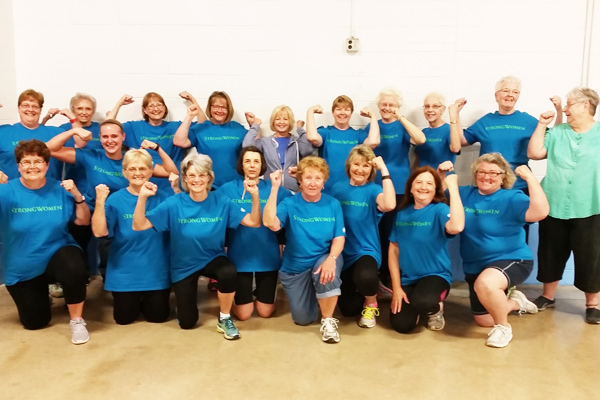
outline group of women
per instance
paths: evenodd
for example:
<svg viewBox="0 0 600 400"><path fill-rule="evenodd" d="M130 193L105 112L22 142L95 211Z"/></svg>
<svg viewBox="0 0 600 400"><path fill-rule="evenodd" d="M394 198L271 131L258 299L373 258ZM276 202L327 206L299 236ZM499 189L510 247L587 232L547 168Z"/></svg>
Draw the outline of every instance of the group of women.
<svg viewBox="0 0 600 400"><path fill-rule="evenodd" d="M383 280L391 289L390 326L400 333L412 332L422 317L431 331L444 329L443 302L451 289L452 273L447 245L452 237L461 234L461 252L473 316L479 325L492 327L486 345L503 348L512 340L509 312L532 313L554 305L554 293L570 251L575 251L576 286L586 293L586 322L600 324L598 242L593 229L599 223L600 189L592 154L600 145L600 127L593 120L599 96L588 88L576 88L567 95L566 123L547 130L555 115L548 111L538 120L514 109L522 86L517 78L506 77L497 82L495 95L499 108L463 131L459 115L467 101L461 98L448 107L450 123L444 123L445 98L433 92L424 99L424 114L430 126L422 131L401 114L402 98L396 90L384 89L376 100L382 119L366 108L360 113L371 120L365 130L349 127L354 105L348 96L340 96L332 102L333 126L317 127L313 114L324 112L319 104L307 110L306 131L287 105L275 107L270 119L271 135L260 135L261 120L250 112L245 114L249 130L233 120L234 108L226 92L212 92L204 113L189 92L179 94L191 103L182 122L165 121L169 111L161 95L149 92L142 101L143 120L121 123L115 119L120 108L133 102L132 96L123 95L103 123L91 122L97 102L89 95L76 94L68 110L51 109L45 120L59 113L69 118L70 125L54 128L39 123L44 96L30 89L19 96L20 124L0 126L0 181L0 224L6 285L17 306L20 320L28 330L46 326L50 319L48 283L60 282L71 317L72 342L85 343L90 338L82 315L88 266L85 255L93 232L102 265L106 265L105 288L113 293L115 322L127 325L142 316L150 323L168 320L170 291L174 291L178 324L188 330L198 323L197 288L200 275L215 279L220 310L216 329L230 340L242 337L230 314L243 321L256 312L262 317L273 315L278 280L289 300L292 320L299 325L311 325L321 316L322 341L332 343L340 342L336 306L343 316L357 316L359 327L374 328L379 312L377 293ZM526 242L525 225L540 220L540 263L538 277L544 284L544 294L531 303L515 286L523 282L533 270L533 256ZM472 165L472 185L460 187L452 165L461 146L480 141L483 155ZM526 165L528 159L548 158L548 174L543 188ZM60 162L74 165L61 182ZM559 114L563 112L560 98L551 100ZM34 218L46 222L32 233ZM415 148L414 164L409 163L411 145ZM572 240L585 232L586 240Z"/></svg>

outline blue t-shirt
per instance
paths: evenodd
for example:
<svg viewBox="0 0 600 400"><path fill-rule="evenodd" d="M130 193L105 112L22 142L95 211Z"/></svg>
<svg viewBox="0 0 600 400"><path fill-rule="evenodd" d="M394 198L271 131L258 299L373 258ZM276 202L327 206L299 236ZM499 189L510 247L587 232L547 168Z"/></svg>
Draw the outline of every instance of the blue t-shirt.
<svg viewBox="0 0 600 400"><path fill-rule="evenodd" d="M185 150L172 144L175 133L181 124L181 121L164 121L158 126L154 126L144 120L137 121L131 121L123 123L123 128L125 135L124 143L130 148L139 149L143 141L146 140L156 143L169 155L179 170ZM168 193L172 192L171 185L167 178L161 178L153 177L149 180L158 185L160 190L164 190ZM157 151L152 150L148 150L153 159L154 164L158 164L162 165L163 163Z"/></svg>
<svg viewBox="0 0 600 400"><path fill-rule="evenodd" d="M378 195L382 193L383 189L380 185L373 183L367 183L361 186L352 186L348 180L345 182L338 182L332 189L330 194L340 202L343 211L344 223L346 230L346 239L343 252L344 264L344 269L349 267L353 264L362 256L368 255L374 258L377 262L379 267L381 263L381 251L378 226L383 214L378 210L376 200Z"/></svg>
<svg viewBox="0 0 600 400"><path fill-rule="evenodd" d="M451 161L454 165L456 157L456 153L453 153L450 149L450 125L446 123L436 128L427 127L422 130L426 137L426 141L423 145L415 146L415 153L418 157L418 163L419 167L428 165L435 169L444 161Z"/></svg>
<svg viewBox="0 0 600 400"><path fill-rule="evenodd" d="M329 253L332 239L345 235L344 223L342 209L338 200L323 193L320 200L316 202L308 202L299 194L283 200L277 207L277 216L281 224L282 228L286 228L286 246L284 250L281 271L288 273L297 274L313 268L320 257Z"/></svg>
<svg viewBox="0 0 600 400"><path fill-rule="evenodd" d="M410 142L410 136L408 132L399 121L394 121L390 123L385 123L379 119L380 135L380 145L373 150L375 154L382 157L385 162L395 188L396 194L404 194L406 182L410 174L410 164L409 160ZM381 174L378 170L375 182L381 185ZM370 129L370 123L365 129Z"/></svg>
<svg viewBox="0 0 600 400"><path fill-rule="evenodd" d="M87 193L88 189L88 184L85 169L81 168L77 168L74 164L67 164L65 166L65 179L72 179L81 193ZM90 126L82 128L89 131L92 133L92 138L85 147L85 149L103 149L100 140L100 124L96 122L92 122ZM61 129L67 130L71 129L71 123L67 123L60 126Z"/></svg>
<svg viewBox="0 0 600 400"><path fill-rule="evenodd" d="M449 239L454 236L446 234L445 226L449 218L449 206L443 203L432 203L421 209L415 209L413 204L399 211L389 238L390 242L398 243L399 249L399 262L401 273L401 285L410 285L427 276L438 276L444 279L450 284L452 283L452 269L447 246Z"/></svg>
<svg viewBox="0 0 600 400"><path fill-rule="evenodd" d="M280 249L276 233L265 227L261 224L259 228L240 226L235 229L228 229L227 236L227 255L234 264L238 272L255 272L274 271L279 269L281 265ZM247 193L241 198L244 191L243 179L238 179L227 183L217 190L218 194L228 197L236 207L241 207L250 212L252 208L251 194ZM258 185L261 209L261 214L271 191L271 181L260 180ZM280 187L278 194L278 204L283 198L291 196L289 191Z"/></svg>
<svg viewBox="0 0 600 400"><path fill-rule="evenodd" d="M460 248L464 272L468 274L478 274L487 266L494 261L519 259L526 260L532 260L533 256L525 240L525 215L529 207L529 199L523 192L501 189L490 195L481 195L475 186L460 186L459 191L465 213L465 227L461 235Z"/></svg>
<svg viewBox="0 0 600 400"><path fill-rule="evenodd" d="M95 205L95 195L96 197L95 187L100 184L104 184L108 186L111 194L129 185L128 181L124 176L122 170L122 160L113 160L107 157L104 149L96 149L92 150L84 149L76 149L76 158L75 167L85 169L87 177L88 183L87 191L85 195L86 201L92 209Z"/></svg>
<svg viewBox="0 0 600 400"><path fill-rule="evenodd" d="M41 125L34 129L28 129L20 123L16 123L12 125L4 125L0 127L0 170L7 175L9 180L19 178L20 175L14 153L14 150L20 141L26 140L37 139L43 142L47 142L55 136L63 132L65 130L58 127L54 127ZM53 179L62 180L64 164L56 159L50 158L48 171L46 176ZM65 145L67 147L73 147L74 143L71 138Z"/></svg>
<svg viewBox="0 0 600 400"><path fill-rule="evenodd" d="M223 124L215 124L209 120L191 127L189 131L189 139L192 145L195 146L198 152L210 156L213 162L213 169L215 176L215 180L213 186L215 189L230 181L237 179L239 175L236 170L237 161L241 150L243 140L247 132L245 128L237 122L233 121Z"/></svg>
<svg viewBox="0 0 600 400"><path fill-rule="evenodd" d="M345 130L341 130L333 126L322 127L317 129L322 138L323 143L318 149L318 155L325 159L329 167L329 178L325 187L328 190L338 182L348 180L345 169L345 163L348 156L353 147L364 142L368 135L368 130L349 128Z"/></svg>
<svg viewBox="0 0 600 400"><path fill-rule="evenodd" d="M26 188L18 178L0 186L0 237L3 244L2 253L2 261L5 283L9 286L32 279L44 273L50 260L59 249L66 246L77 246L68 229L69 222L75 220L75 206L73 196L60 186L60 182L48 177L45 185L41 188L34 190Z"/></svg>
<svg viewBox="0 0 600 400"><path fill-rule="evenodd" d="M492 152L499 152L510 163L513 170L518 166L523 165L527 165L528 161L527 152L528 143L538 123L537 119L527 113L516 111L509 115L503 115L498 112L490 113L485 115L464 131L464 136L468 143L472 144L478 142L481 144L480 155ZM527 183L517 176L517 181L514 186L515 189L523 189L527 187Z"/></svg>
<svg viewBox="0 0 600 400"><path fill-rule="evenodd" d="M170 231L170 248L171 282L177 282L204 268L211 261L217 257L226 255L224 253L226 228L235 228L240 224L245 215L252 211L233 204L228 198L210 191L207 198L199 203L191 199L188 193L182 193L169 197L158 206L146 214L157 232Z"/></svg>
<svg viewBox="0 0 600 400"><path fill-rule="evenodd" d="M277 144L277 148L281 165L282 170L283 169L285 164L285 154L290 142L291 137L274 137L274 141L275 140Z"/></svg>
<svg viewBox="0 0 600 400"><path fill-rule="evenodd" d="M153 229L142 231L133 231L132 227L133 215L138 197L130 193L126 187L113 194L106 200L105 207L106 218L109 235L112 239L108 259L104 288L110 291L125 292L158 290L170 288L169 266L168 234L158 232ZM148 198L146 205L147 210L152 210L169 197L165 192L158 191L156 195Z"/></svg>

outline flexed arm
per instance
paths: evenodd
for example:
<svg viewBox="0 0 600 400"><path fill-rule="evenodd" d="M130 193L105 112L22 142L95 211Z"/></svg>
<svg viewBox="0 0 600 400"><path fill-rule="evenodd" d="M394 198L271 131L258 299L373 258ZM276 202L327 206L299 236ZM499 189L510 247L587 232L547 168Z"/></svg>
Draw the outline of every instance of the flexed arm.
<svg viewBox="0 0 600 400"><path fill-rule="evenodd" d="M174 145L186 149L192 146L191 142L189 139L189 131L193 118L197 117L200 111L200 107L195 104L191 104L188 108L186 115L175 133L173 140Z"/></svg>
<svg viewBox="0 0 600 400"><path fill-rule="evenodd" d="M127 94L125 94L119 99L115 105L112 110L107 113L107 119L117 119L117 116L120 109L123 105L128 105L133 103L134 101L132 96Z"/></svg>
<svg viewBox="0 0 600 400"><path fill-rule="evenodd" d="M91 132L81 128L73 128L73 129L63 132L50 139L46 144L51 153L51 156L63 162L73 164L75 163L76 153L74 148L68 147L63 147L70 138L76 135L83 141L87 141L91 140L92 136Z"/></svg>
<svg viewBox="0 0 600 400"><path fill-rule="evenodd" d="M444 181L449 193L450 201L450 217L445 225L445 229L448 234L455 235L463 231L465 223L465 219L464 208L460 196L458 186L458 178L456 174L446 176Z"/></svg>
<svg viewBox="0 0 600 400"><path fill-rule="evenodd" d="M393 210L396 206L396 198L395 189L387 167L384 162L382 157L379 156L374 158L371 162L372 166L380 171L382 177L387 177L384 179L382 179L383 192L378 195L376 199L377 205L378 210L382 212L388 212Z"/></svg>
<svg viewBox="0 0 600 400"><path fill-rule="evenodd" d="M154 226L146 216L146 205L148 197L156 195L157 191L157 185L150 182L146 182L140 189L140 191L134 212L132 227L133 231L139 231L148 230Z"/></svg>
<svg viewBox="0 0 600 400"><path fill-rule="evenodd" d="M92 216L92 231L95 237L100 238L108 236L109 233L107 223L105 209L105 202L110 192L110 190L107 185L103 184L98 184L95 189L96 193L95 206L94 212Z"/></svg>
<svg viewBox="0 0 600 400"><path fill-rule="evenodd" d="M317 129L314 115L315 113L322 114L324 109L319 105L311 106L307 111L306 132L306 137L309 142L315 147L319 147L323 144L323 140Z"/></svg>
<svg viewBox="0 0 600 400"><path fill-rule="evenodd" d="M277 231L281 230L281 223L277 215L277 198L280 185L281 187L282 170L277 170L270 174L270 179L272 184L271 193L270 193L266 204L263 211L263 225L273 231Z"/></svg>
<svg viewBox="0 0 600 400"><path fill-rule="evenodd" d="M411 142L416 145L421 145L425 143L426 139L425 135L422 130L415 125L411 122L403 115L399 114L399 110L394 108L394 112L398 121L402 124L409 134L411 138Z"/></svg>
<svg viewBox="0 0 600 400"><path fill-rule="evenodd" d="M530 204L525 216L526 222L537 222L545 218L549 213L549 204L546 196L540 184L527 165L520 165L515 170L515 174L525 180L528 186L529 194Z"/></svg>
<svg viewBox="0 0 600 400"><path fill-rule="evenodd" d="M65 180L61 182L61 186L67 191L73 195L75 200L75 214L76 218L74 222L75 225L90 225L90 210L83 197L74 183L73 180Z"/></svg>
<svg viewBox="0 0 600 400"><path fill-rule="evenodd" d="M454 153L458 153L462 146L468 145L464 137L464 133L462 125L460 119L460 112L467 102L464 98L460 98L450 105L448 109L450 118L450 150Z"/></svg>
<svg viewBox="0 0 600 400"><path fill-rule="evenodd" d="M538 124L533 133L531 137L528 145L527 154L528 158L534 160L540 160L546 158L547 154L547 151L544 146L544 141L547 128L548 124L550 124L554 118L554 111L548 111L541 114L539 119Z"/></svg>
<svg viewBox="0 0 600 400"><path fill-rule="evenodd" d="M197 106L199 111L197 116L196 117L198 123L201 123L207 120L207 116L206 115L195 98L192 94L186 91L182 91L184 92L179 93L179 96Z"/></svg>

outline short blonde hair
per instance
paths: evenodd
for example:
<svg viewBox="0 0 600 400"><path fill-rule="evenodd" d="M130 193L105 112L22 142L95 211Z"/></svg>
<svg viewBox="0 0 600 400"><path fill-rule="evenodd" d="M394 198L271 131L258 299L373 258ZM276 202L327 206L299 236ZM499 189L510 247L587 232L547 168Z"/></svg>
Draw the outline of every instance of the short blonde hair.
<svg viewBox="0 0 600 400"><path fill-rule="evenodd" d="M302 177L306 169L314 169L322 173L325 181L329 178L329 168L327 162L322 158L315 156L307 156L301 160L298 164L297 169L297 174L296 174L298 182L302 181Z"/></svg>
<svg viewBox="0 0 600 400"><path fill-rule="evenodd" d="M518 86L518 90L521 91L522 85L522 83L520 79L514 76L505 76L501 78L497 82L495 86L495 92L497 92L503 89L504 84L509 83L516 83Z"/></svg>
<svg viewBox="0 0 600 400"><path fill-rule="evenodd" d="M184 179L186 174L189 169L193 167L201 174L206 173L208 174L210 178L207 186L207 190L210 191L215 177L212 167L213 167L213 163L211 158L207 155L195 153L192 153L185 157L181 164L181 168L180 179L181 185L184 191L189 193L189 189Z"/></svg>
<svg viewBox="0 0 600 400"><path fill-rule="evenodd" d="M287 113L288 118L289 122L289 131L290 133L295 125L295 120L294 115L290 107L289 107L285 105L280 105L276 107L273 109L270 119L270 127L272 131L276 131L274 125L276 117L281 113Z"/></svg>
<svg viewBox="0 0 600 400"><path fill-rule="evenodd" d="M400 91L396 90L397 89L390 87L388 87L381 90L377 97L377 104L379 105L383 97L388 96L389 96L393 97L398 104L399 109L403 104L403 97Z"/></svg>
<svg viewBox="0 0 600 400"><path fill-rule="evenodd" d="M446 99L441 93L437 92L431 92L425 96L424 101L429 97L433 97L438 99L442 106L446 106L447 102Z"/></svg>
<svg viewBox="0 0 600 400"><path fill-rule="evenodd" d="M346 174L350 179L351 177L350 171L352 160L357 157L362 158L370 162L376 157L373 151L369 146L361 144L354 147L350 152L347 158L345 164L345 168ZM368 178L368 182L374 182L376 174L376 169L371 165L371 171Z"/></svg>
<svg viewBox="0 0 600 400"><path fill-rule="evenodd" d="M340 95L334 99L331 110L334 111L336 107L346 105L350 107L352 112L354 111L354 107L353 102L348 96L344 95Z"/></svg>
<svg viewBox="0 0 600 400"><path fill-rule="evenodd" d="M488 153L481 156L471 164L471 169L473 181L473 186L477 187L477 171L481 163L489 163L497 165L503 172L505 177L504 178L501 187L504 189L511 189L516 181L516 177L510 165L506 160L501 154L496 152L491 152L493 153Z"/></svg>
<svg viewBox="0 0 600 400"><path fill-rule="evenodd" d="M600 100L598 93L591 89L586 87L578 86L580 87L576 87L569 92L566 97L575 99L578 101L588 101L590 105L590 112L592 116L594 116Z"/></svg>
<svg viewBox="0 0 600 400"><path fill-rule="evenodd" d="M148 151L144 149L129 149L125 154L122 161L123 169L126 169L131 163L136 162L141 162L150 169L153 169L153 163L152 158Z"/></svg>

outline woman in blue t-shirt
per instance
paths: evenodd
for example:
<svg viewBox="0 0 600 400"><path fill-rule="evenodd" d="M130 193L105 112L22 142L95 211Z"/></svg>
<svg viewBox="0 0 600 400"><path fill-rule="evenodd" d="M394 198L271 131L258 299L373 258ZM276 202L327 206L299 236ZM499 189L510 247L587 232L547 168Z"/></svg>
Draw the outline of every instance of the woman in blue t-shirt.
<svg viewBox="0 0 600 400"><path fill-rule="evenodd" d="M320 309L322 317L321 324L322 341L335 344L341 340L338 331L338 320L333 317L341 285L340 275L344 261L340 256L344 246L345 239L343 215L339 201L321 192L329 175L329 167L323 158L309 156L300 161L297 168L297 177L300 189L299 194L285 199L278 205L277 200L281 180L282 170L271 173L272 189L263 213L263 224L274 232L286 228L286 243L279 277L288 298L293 321L300 325L309 325L316 321Z"/></svg>
<svg viewBox="0 0 600 400"><path fill-rule="evenodd" d="M49 168L50 152L44 142L35 139L19 142L14 150L20 177L0 185L0 234L3 239L2 262L4 269L6 288L16 304L20 321L26 329L35 330L47 326L51 319L51 312L48 288L48 283L58 282L62 285L65 300L71 319L72 344L84 344L90 339L82 314L86 292L87 277L83 253L69 233L68 226L70 220L79 225L89 224L90 212L83 196L71 180L59 181L46 177Z"/></svg>
<svg viewBox="0 0 600 400"><path fill-rule="evenodd" d="M461 234L460 249L466 281L469 285L471 310L478 326L493 327L486 344L491 347L506 347L512 339L512 329L508 321L508 315L512 310L521 313L537 313L538 309L523 293L511 288L523 282L533 270L533 255L525 240L524 224L540 221L548 215L549 209L548 201L541 186L529 168L525 165L517 167L514 174L510 165L500 153L487 153L478 158L471 166L473 185L460 187L459 191L465 209L465 229ZM516 175L526 181L529 197L519 190L509 190L516 181Z"/></svg>
<svg viewBox="0 0 600 400"><path fill-rule="evenodd" d="M131 149L123 156L123 174L130 184L109 196L110 190L104 183L96 186L96 205L92 219L92 231L97 238L111 237L110 249L104 285L105 290L113 291L113 315L116 323L123 325L133 323L141 313L148 322L163 322L167 320L170 310L169 304L170 286L168 256L168 239L165 234L151 230L139 232L132 231L132 222L133 214L142 185L147 182L152 175L152 157L145 149ZM159 192L148 201L148 209L153 209L168 197L167 193Z"/></svg>
<svg viewBox="0 0 600 400"><path fill-rule="evenodd" d="M346 231L346 240L343 253L344 267L341 276L341 293L338 303L340 310L344 316L355 316L361 313L361 317L358 323L360 327L371 328L376 325L376 317L379 313L377 298L379 268L381 264L381 251L377 226L384 212L392 211L396 206L395 190L387 168L381 157L376 157L371 148L365 145L358 145L351 150L345 164L346 173L349 180L335 184L329 193L341 203ZM382 186L373 182L378 169L383 177Z"/></svg>
<svg viewBox="0 0 600 400"><path fill-rule="evenodd" d="M405 189L406 193L401 204L390 236L389 263L393 292L391 305L390 322L395 331L402 333L408 333L414 330L421 316L427 316L427 327L432 330L442 330L446 324L443 315L443 301L448 295L452 280L452 270L447 245L449 239L464 229L464 212L459 194L456 175L450 175L445 180L450 199L448 207L441 179L436 171L431 166L424 166L416 169L408 178Z"/></svg>
<svg viewBox="0 0 600 400"><path fill-rule="evenodd" d="M258 184L253 180L244 180L244 188L252 199L251 206L240 206L231 202L229 198L211 191L211 186L215 178L210 157L202 154L190 154L182 161L181 172L182 186L185 192L174 195L146 214L146 204L149 198L156 195L157 186L149 181L141 188L133 218L133 230L145 231L152 228L159 232L169 231L170 240L171 276L177 304L177 318L181 329L192 329L198 321L197 292L198 280L201 275L217 279L220 314L216 329L224 335L225 339L233 340L241 337L230 315L235 295L237 274L235 267L225 255L225 240L227 228L236 228L241 224L245 226L260 227L260 204Z"/></svg>

